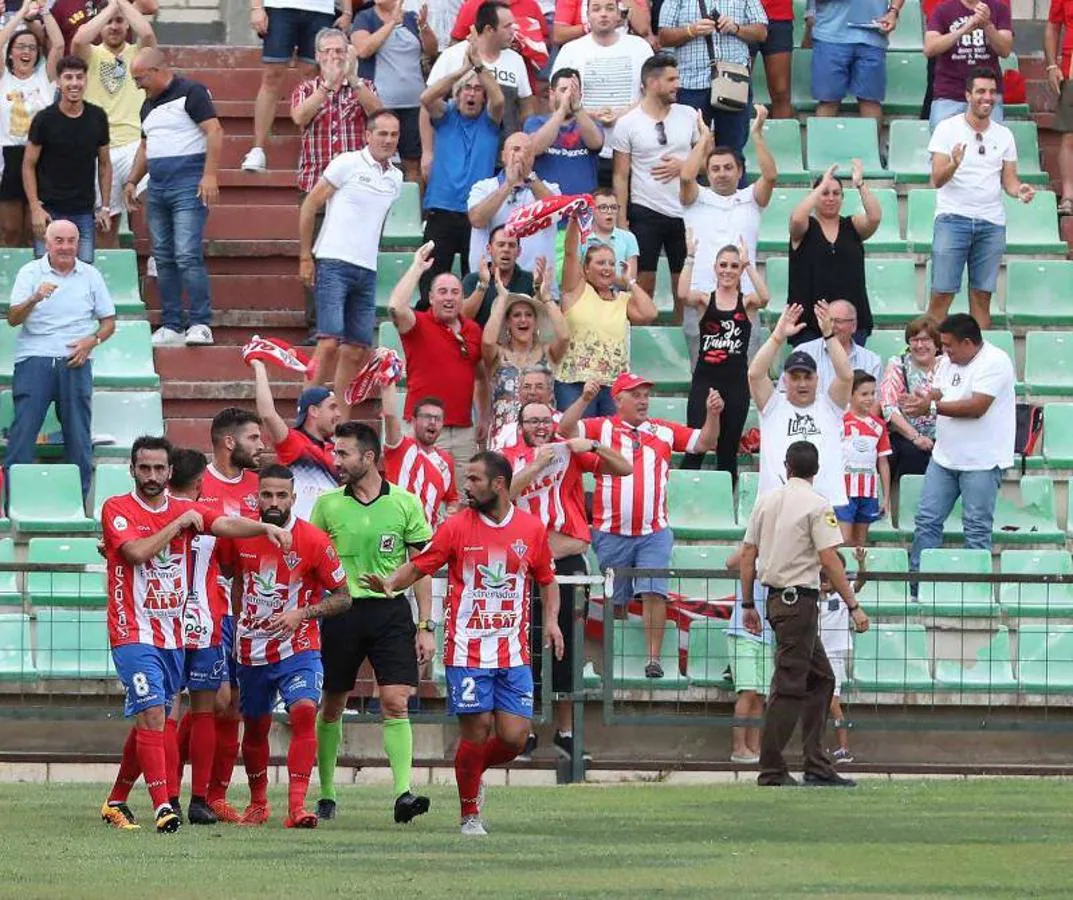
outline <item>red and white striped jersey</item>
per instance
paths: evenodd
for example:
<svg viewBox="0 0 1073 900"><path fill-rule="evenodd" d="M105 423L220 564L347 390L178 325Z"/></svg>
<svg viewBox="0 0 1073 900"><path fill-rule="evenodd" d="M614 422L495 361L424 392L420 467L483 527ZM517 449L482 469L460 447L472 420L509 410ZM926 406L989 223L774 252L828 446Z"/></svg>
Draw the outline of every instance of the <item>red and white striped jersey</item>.
<svg viewBox="0 0 1073 900"><path fill-rule="evenodd" d="M530 663L529 630L532 579L542 586L554 581L553 562L545 527L536 516L512 506L502 522L496 523L469 507L449 517L435 533L429 546L411 562L420 571L429 575L448 565L448 589L444 604L444 665L478 668L505 668L526 665Z"/></svg>
<svg viewBox="0 0 1073 900"><path fill-rule="evenodd" d="M848 410L843 416L843 437L842 444L846 497L857 498L878 498L877 462L879 457L891 455L892 451L886 425L880 420L870 415L861 417Z"/></svg>
<svg viewBox="0 0 1073 900"><path fill-rule="evenodd" d="M334 591L346 585L346 576L336 551L325 533L309 523L292 515L286 529L292 533L292 547L285 553L264 536L221 541L218 550L222 562L230 566L241 583L242 607L236 621L236 656L239 664L262 665L278 662L300 652L320 650L320 630L316 620L305 620L290 637L280 638L269 630L269 622L275 614L319 603L325 592Z"/></svg>
<svg viewBox="0 0 1073 900"><path fill-rule="evenodd" d="M385 476L388 481L418 497L430 525L435 527L440 518L440 506L444 503L452 503L458 500L457 486L454 477L454 460L449 452L433 447L425 449L411 436L404 436L398 445L384 448L384 460Z"/></svg>
<svg viewBox="0 0 1073 900"><path fill-rule="evenodd" d="M621 477L608 475L598 475L593 506L593 527L600 531L628 536L642 536L665 529L668 525L666 492L672 452L694 452L700 437L700 430L659 419L649 419L634 427L615 417L583 419L579 424L579 434L611 448L633 462L633 475Z"/></svg>
<svg viewBox="0 0 1073 900"><path fill-rule="evenodd" d="M520 431L520 423L515 420L504 424L491 435L489 442L489 449L498 452L503 452L508 448L524 443ZM553 409L552 414L553 423L557 427L562 417L562 412Z"/></svg>
<svg viewBox="0 0 1073 900"><path fill-rule="evenodd" d="M201 514L206 532L219 516L215 511L188 500L168 496L160 508L152 509L132 492L108 498L103 505L101 513L104 546L108 569L108 623L110 646L115 647L136 642L167 649L180 649L184 647L183 626L184 612L191 582L191 543L194 533L188 529L181 531L168 545L145 563L132 566L120 552L124 544L154 535L188 510L195 509Z"/></svg>
<svg viewBox="0 0 1073 900"><path fill-rule="evenodd" d="M601 460L599 456L590 452L575 454L564 441L545 445L554 448L555 456L542 470L534 481L514 499L515 504L522 509L538 516L548 529L590 543L591 537L585 507L581 472L599 473ZM540 448L530 446L523 441L501 451L510 463L515 474L531 464Z"/></svg>

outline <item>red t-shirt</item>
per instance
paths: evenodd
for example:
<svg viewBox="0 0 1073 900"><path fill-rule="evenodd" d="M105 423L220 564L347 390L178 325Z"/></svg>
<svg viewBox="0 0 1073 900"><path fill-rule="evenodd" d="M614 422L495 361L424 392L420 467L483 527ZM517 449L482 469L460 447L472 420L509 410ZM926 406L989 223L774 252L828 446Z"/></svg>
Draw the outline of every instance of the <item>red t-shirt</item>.
<svg viewBox="0 0 1073 900"><path fill-rule="evenodd" d="M1051 0L1048 16L1048 22L1058 26L1062 31L1061 54L1060 66L1062 78L1073 78L1073 0Z"/></svg>
<svg viewBox="0 0 1073 900"><path fill-rule="evenodd" d="M481 328L472 320L460 318L461 329L457 332L437 321L431 310L415 312L415 325L400 337L405 355L408 385L404 419L411 420L416 402L426 397L438 397L444 404L444 427L468 427L472 425L472 411L476 370L481 361Z"/></svg>
<svg viewBox="0 0 1073 900"><path fill-rule="evenodd" d="M600 456L590 452L574 454L565 442L552 443L556 451L555 457L514 501L518 507L538 516L548 529L590 543L591 537L585 507L584 491L581 476L582 472L597 473L600 469ZM531 464L539 448L530 446L523 441L501 450L511 465L515 474Z"/></svg>
<svg viewBox="0 0 1073 900"><path fill-rule="evenodd" d="M987 69L996 77L1001 92L1003 82L998 55L987 42L983 28L978 28L961 37L950 50L936 57L933 85L933 94L936 99L964 101L965 83L970 72L977 68ZM973 10L967 9L961 0L943 0L928 17L927 30L945 35L959 28L973 16ZM991 10L991 20L997 30L1012 30L1010 7L999 0L983 0Z"/></svg>
<svg viewBox="0 0 1073 900"><path fill-rule="evenodd" d="M104 8L107 3L101 2L99 6L94 0L56 0L51 8L51 12L59 27L64 39L64 53L70 53L71 41L78 28L96 15L99 10Z"/></svg>
<svg viewBox="0 0 1073 900"><path fill-rule="evenodd" d="M536 0L508 0L508 4L519 30L525 33L539 32L548 38L546 21ZM471 27L475 25L476 12L485 0L466 0L459 9L454 26L451 32L451 38L455 41L467 40Z"/></svg>
<svg viewBox="0 0 1073 900"><path fill-rule="evenodd" d="M331 440L320 441L304 430L291 428L286 437L275 446L277 462L290 468L294 474L296 499L294 505L295 516L308 521L315 501L325 491L335 489L338 485L333 453L334 445Z"/></svg>
<svg viewBox="0 0 1073 900"><path fill-rule="evenodd" d="M792 22L794 18L793 0L761 0L764 11L768 18L769 22ZM714 3L709 6L715 6Z"/></svg>

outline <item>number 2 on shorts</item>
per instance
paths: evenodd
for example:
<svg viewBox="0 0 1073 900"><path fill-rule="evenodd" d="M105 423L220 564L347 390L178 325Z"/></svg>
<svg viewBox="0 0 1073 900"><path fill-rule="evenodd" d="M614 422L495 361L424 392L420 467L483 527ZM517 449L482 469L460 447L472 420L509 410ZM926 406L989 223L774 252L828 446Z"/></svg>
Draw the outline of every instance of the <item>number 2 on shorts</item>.
<svg viewBox="0 0 1073 900"><path fill-rule="evenodd" d="M476 686L475 679L469 675L461 679L461 700L465 703L473 703L476 699Z"/></svg>

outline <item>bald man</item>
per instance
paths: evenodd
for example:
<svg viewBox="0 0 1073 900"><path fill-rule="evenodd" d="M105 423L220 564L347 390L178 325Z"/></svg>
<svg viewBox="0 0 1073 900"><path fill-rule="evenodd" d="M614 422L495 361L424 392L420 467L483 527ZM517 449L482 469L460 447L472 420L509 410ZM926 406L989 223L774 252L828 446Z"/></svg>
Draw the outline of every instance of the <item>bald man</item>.
<svg viewBox="0 0 1073 900"><path fill-rule="evenodd" d="M141 110L141 142L123 190L129 210L137 207L136 186L147 170L149 174L148 221L159 286L163 324L151 336L154 346L210 345L214 342L211 326L212 314L208 275L203 256L204 231L209 209L218 201L218 169L224 135L208 90L202 85L172 73L163 54L156 46L140 49L131 63L131 77L149 95ZM182 304L184 289L189 309Z"/></svg>
<svg viewBox="0 0 1073 900"><path fill-rule="evenodd" d="M12 387L15 410L4 461L6 470L19 463L33 463L37 438L50 404L54 403L61 422L65 461L79 467L83 499L89 492L92 470L91 410L92 406L92 352L115 332L115 308L102 276L93 266L78 259L79 230L73 223L56 218L44 231L45 255L22 266L15 279L6 321L13 327L23 326L16 335Z"/></svg>
<svg viewBox="0 0 1073 900"><path fill-rule="evenodd" d="M875 352L855 343L854 338L858 325L856 308L846 300L836 300L830 303L829 309L835 337L846 352L852 369L865 371L875 377L877 382L881 379L883 362ZM836 379L835 369L828 350L822 337L799 345L794 349L806 352L816 360L819 380L818 391L826 391Z"/></svg>

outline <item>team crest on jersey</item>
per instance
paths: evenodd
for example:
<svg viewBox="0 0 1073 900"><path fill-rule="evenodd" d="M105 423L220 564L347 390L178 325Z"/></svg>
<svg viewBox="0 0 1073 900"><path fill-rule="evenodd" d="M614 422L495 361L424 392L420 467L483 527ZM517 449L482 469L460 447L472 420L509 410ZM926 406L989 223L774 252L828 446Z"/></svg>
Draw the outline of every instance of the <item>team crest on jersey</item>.
<svg viewBox="0 0 1073 900"><path fill-rule="evenodd" d="M118 531L122 531L126 529L128 525L127 520L122 515L118 515L113 518L112 523L113 527Z"/></svg>
<svg viewBox="0 0 1073 900"><path fill-rule="evenodd" d="M256 494L250 493L243 498L243 502L248 509L252 511L258 509L258 500Z"/></svg>
<svg viewBox="0 0 1073 900"><path fill-rule="evenodd" d="M379 549L379 553L394 553L397 546L396 535L392 534L383 534L380 536Z"/></svg>
<svg viewBox="0 0 1073 900"><path fill-rule="evenodd" d="M523 558L528 550L528 546L525 541L519 538L510 545L510 549L514 552L517 557Z"/></svg>
<svg viewBox="0 0 1073 900"><path fill-rule="evenodd" d="M283 555L283 559L288 568L292 570L298 565L301 560L300 555L294 551L289 551Z"/></svg>

